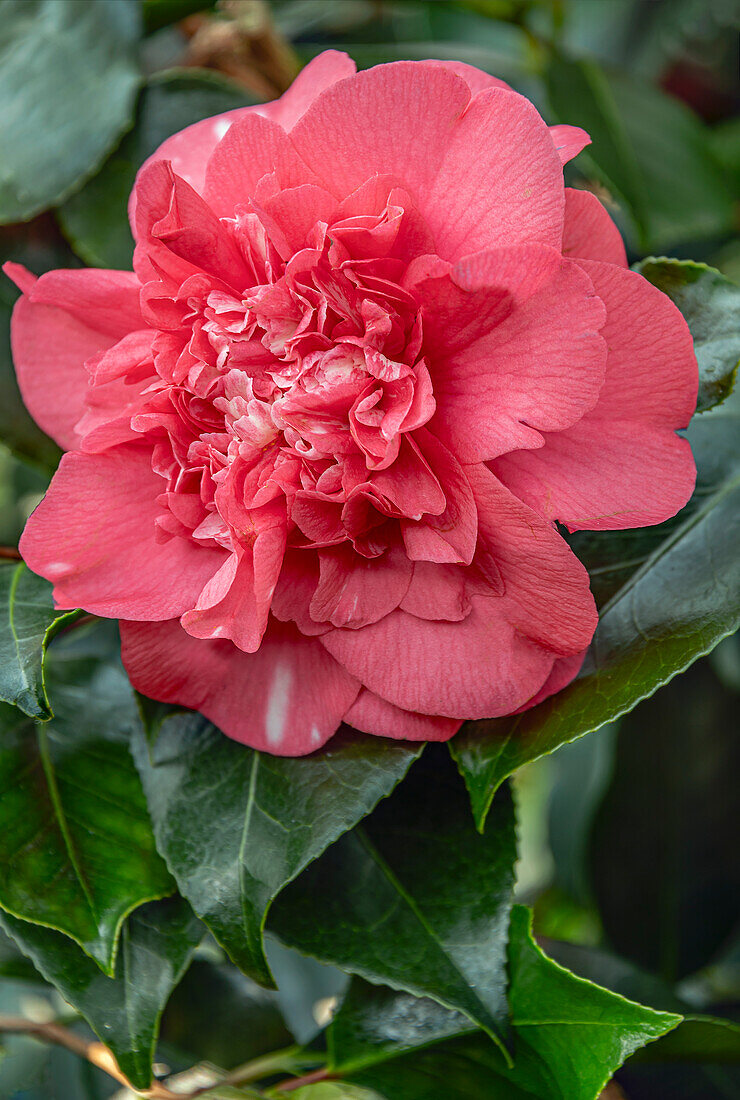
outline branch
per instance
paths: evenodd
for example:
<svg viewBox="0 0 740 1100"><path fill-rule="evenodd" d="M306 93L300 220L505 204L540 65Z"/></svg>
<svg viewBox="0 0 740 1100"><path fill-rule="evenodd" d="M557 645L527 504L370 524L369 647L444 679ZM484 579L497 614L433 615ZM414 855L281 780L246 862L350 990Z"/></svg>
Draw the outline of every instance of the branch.
<svg viewBox="0 0 740 1100"><path fill-rule="evenodd" d="M88 1041L70 1030L55 1023L37 1023L22 1017L0 1015L0 1032L10 1032L29 1035L40 1040L63 1047L97 1067L133 1093L149 1100L183 1100L182 1094L179 1096L155 1081L149 1089L143 1090L136 1089L120 1069L111 1051L101 1041Z"/></svg>

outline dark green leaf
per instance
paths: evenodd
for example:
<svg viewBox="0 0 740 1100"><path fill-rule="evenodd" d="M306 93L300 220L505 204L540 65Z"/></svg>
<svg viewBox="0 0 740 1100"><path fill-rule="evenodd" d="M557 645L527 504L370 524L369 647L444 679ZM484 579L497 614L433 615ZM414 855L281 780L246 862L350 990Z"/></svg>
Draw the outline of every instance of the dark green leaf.
<svg viewBox="0 0 740 1100"><path fill-rule="evenodd" d="M161 1031L162 1041L185 1055L191 1062L206 1061L228 1069L271 1051L289 1046L293 1041L280 1012L276 993L262 989L230 964L196 958L169 1001L163 1018Z"/></svg>
<svg viewBox="0 0 740 1100"><path fill-rule="evenodd" d="M69 199L57 212L64 233L80 256L92 266L130 269L133 255L133 243L127 215L127 204L137 170L167 137L202 119L256 102L244 89L214 73L197 70L174 70L153 76L142 91L134 127L98 173L84 188Z"/></svg>
<svg viewBox="0 0 740 1100"><path fill-rule="evenodd" d="M158 843L181 890L238 966L259 982L270 985L272 980L264 955L262 936L266 913L275 896L315 857L372 809L397 784L422 748L359 735L334 739L326 749L305 758L285 758L260 753L230 740L197 714L177 714L164 720L154 746L150 747L142 731L135 738L135 757L146 793Z"/></svg>
<svg viewBox="0 0 740 1100"><path fill-rule="evenodd" d="M160 1018L170 993L182 976L203 933L203 928L183 899L173 898L145 905L130 915L121 932L121 944L114 976L108 977L66 937L52 931L3 914L0 923L40 972L88 1022L98 1037L111 1048L121 1069L136 1087L146 1089L151 1081L151 1070Z"/></svg>
<svg viewBox="0 0 740 1100"><path fill-rule="evenodd" d="M585 905L591 901L587 863L589 836L594 816L602 800L612 774L616 731L616 726L608 726L601 729L598 737L586 737L560 747L552 756L553 778L548 807L548 839L555 867L555 883L572 898Z"/></svg>
<svg viewBox="0 0 740 1100"><path fill-rule="evenodd" d="M740 1063L740 1025L729 1020L708 1016L688 1015L677 1028L635 1055L634 1062L667 1062L715 1063L735 1064Z"/></svg>
<svg viewBox="0 0 740 1100"><path fill-rule="evenodd" d="M669 1031L682 1021L679 1015L654 1012L574 976L544 956L531 937L528 911L520 906L513 907L509 944L509 995L514 1066L507 1066L499 1050L479 1032L441 1043L349 1073L352 1078L396 1100L472 1100L482 1097L498 1100L594 1100L617 1068L636 1050ZM396 1041L400 1024L392 994L388 993L390 1013L385 1021L377 1014L360 1021L360 1027L371 1026L361 1034L368 1043L365 1052L369 1060L374 1049L369 1040L380 1045L383 1058L398 1053ZM404 1029L410 1042L413 1038L412 1029Z"/></svg>
<svg viewBox="0 0 740 1100"><path fill-rule="evenodd" d="M421 996L429 995L445 1006L459 1010L500 1042L505 1029L505 951L515 855L514 813L508 790L497 798L485 833L478 836L472 826L464 788L443 749L431 745L393 797L381 805L363 824L334 845L282 895L272 910L270 927L280 938L303 952L367 978Z"/></svg>
<svg viewBox="0 0 740 1100"><path fill-rule="evenodd" d="M450 746L468 786L477 823L483 823L492 794L501 782L518 767L621 716L707 652L737 627L740 616L740 563L736 551L740 534L740 417L713 415L692 425L692 432L706 443L702 484L689 507L669 525L667 536L605 606L580 676L558 695L513 718L468 723Z"/></svg>
<svg viewBox="0 0 740 1100"><path fill-rule="evenodd" d="M730 229L733 222L733 204L721 170L711 150L708 130L686 106L653 86L624 74L603 70L592 60L573 60L556 56L547 71L548 94L555 113L560 122L581 126L589 132L593 142L581 159L623 201L637 228L639 240L644 249L664 249L682 241L708 237Z"/></svg>
<svg viewBox="0 0 740 1100"><path fill-rule="evenodd" d="M52 715L44 681L44 665L46 648L52 637L64 626L75 620L81 613L76 611L61 613L54 608L52 597L52 585L30 572L23 562L0 561L0 700L17 706L31 717L46 719Z"/></svg>
<svg viewBox="0 0 740 1100"><path fill-rule="evenodd" d="M660 1062L671 1061L731 1063L740 1061L740 1026L732 1021L708 1015L698 1015L674 993L672 987L656 976L640 969L631 962L600 949L566 943L549 941L542 947L558 962L580 976L630 999L663 1011L682 1014L683 1020L675 1029L635 1054L632 1062Z"/></svg>
<svg viewBox="0 0 740 1100"><path fill-rule="evenodd" d="M60 201L93 172L131 122L138 81L136 47L139 34L139 6L131 0L64 0L2 0L0 7L0 99L5 105L0 126L0 157L3 166L0 187L0 223L21 222Z"/></svg>
<svg viewBox="0 0 740 1100"><path fill-rule="evenodd" d="M613 778L593 826L590 856L591 878L605 931L615 950L672 983L708 963L730 936L737 920L740 883L736 837L736 778L740 764L740 743L737 737L738 694L723 688L708 662L703 661L634 711L620 723Z"/></svg>
<svg viewBox="0 0 740 1100"><path fill-rule="evenodd" d="M386 1100L379 1093L362 1087L342 1082L327 1081L301 1087L290 1093L292 1100Z"/></svg>
<svg viewBox="0 0 740 1100"><path fill-rule="evenodd" d="M47 723L36 723L13 707L0 703L0 906L15 916L59 930L76 941L104 969L112 971L119 928L128 913L143 902L172 892L175 887L156 848L141 786L129 754L128 741L132 730L139 725L131 689L119 663L76 656L74 635L57 641L48 654L48 686L55 717ZM93 631L93 644L100 645L100 636Z"/></svg>
<svg viewBox="0 0 740 1100"><path fill-rule="evenodd" d="M740 287L723 276L719 271L704 264L687 261L651 257L642 261L635 268L648 280L671 298L686 319L693 338L699 367L700 382L697 406L698 413L722 403L733 390L740 360Z"/></svg>

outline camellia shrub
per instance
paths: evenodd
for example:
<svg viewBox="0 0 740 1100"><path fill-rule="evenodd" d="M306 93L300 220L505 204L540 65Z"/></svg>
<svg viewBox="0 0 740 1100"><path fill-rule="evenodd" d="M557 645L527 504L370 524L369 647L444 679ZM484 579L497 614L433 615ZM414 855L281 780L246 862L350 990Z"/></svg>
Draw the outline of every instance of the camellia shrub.
<svg viewBox="0 0 740 1100"><path fill-rule="evenodd" d="M700 259L645 258L650 245L729 238L734 215L732 171L690 110L648 84L643 114L628 107L637 85L569 55L540 28L559 4L393 4L379 15L359 4L312 6L333 37L416 16L509 37L507 81L429 37L429 57L396 42L396 58L320 47L301 68L306 5L99 0L4 0L1 147L8 151L0 182L9 334L6 478L17 517L0 565L0 965L7 987L0 1028L9 1037L0 1095L281 1097L309 1100L595 1100L599 1095L710 1100L731 1095L740 1048L721 962L737 921L738 864L728 849L737 750L725 739L738 687L738 431L732 392L740 349L740 287ZM666 198L638 127L676 151L678 202ZM191 65L139 80L137 65L160 49ZM540 41L542 56L516 69L517 35ZM721 643L715 654L630 716L629 711ZM646 765L630 729L649 708ZM694 812L698 845L665 825ZM671 872L675 914L656 892ZM28 1014L29 984L44 1011Z"/></svg>

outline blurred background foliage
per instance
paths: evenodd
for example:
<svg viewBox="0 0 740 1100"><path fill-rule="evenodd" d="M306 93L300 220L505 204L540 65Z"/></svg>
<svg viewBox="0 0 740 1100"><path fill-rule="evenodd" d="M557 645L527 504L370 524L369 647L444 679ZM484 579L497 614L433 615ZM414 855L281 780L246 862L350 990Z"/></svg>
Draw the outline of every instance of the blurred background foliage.
<svg viewBox="0 0 740 1100"><path fill-rule="evenodd" d="M740 93L738 73L739 0L255 0L221 0L0 0L0 101L14 106L0 117L0 259L20 260L37 273L58 266L130 266L132 245L124 210L136 169L166 136L203 117L281 93L304 62L328 47L349 51L361 68L400 58L456 58L488 70L531 98L549 122L566 121L588 129L594 143L566 168L567 183L592 190L604 201L625 235L632 263L653 252L715 265L731 283L740 283ZM740 954L737 801L740 638L734 636L619 722L523 768L514 780L520 816L517 897L535 908L535 931L551 955L578 973L655 1008L714 1012L740 1020ZM273 943L269 955L281 992L265 992L233 968L215 945L205 946L166 1010L158 1058L177 1069L198 1060L241 1061L292 1041L307 1042L326 1022L345 977ZM59 457L58 449L36 429L20 403L10 364L9 325L15 289L3 280L0 296L0 544L12 547ZM0 1064L0 1096L28 1100L100 1100L117 1092L112 1080L66 1052L18 1037L4 1040L6 1056ZM706 1060L657 1066L631 1059L616 1079L628 1100L731 1100L740 1094L740 1073ZM0 944L0 1010L45 1019L63 1017L68 1008L4 938Z"/></svg>

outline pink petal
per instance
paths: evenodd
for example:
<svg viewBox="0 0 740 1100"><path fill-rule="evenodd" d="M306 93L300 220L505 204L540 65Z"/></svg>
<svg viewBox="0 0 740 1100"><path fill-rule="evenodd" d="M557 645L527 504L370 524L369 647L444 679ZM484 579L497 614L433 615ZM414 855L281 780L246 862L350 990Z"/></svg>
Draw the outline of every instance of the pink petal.
<svg viewBox="0 0 740 1100"><path fill-rule="evenodd" d="M24 403L41 428L66 450L78 446L80 437L75 427L83 412L89 382L84 362L108 349L132 328L141 328L142 322L138 304L138 283L132 274L120 272L103 272L91 269L50 272L37 280L18 265L6 265L6 271L26 291L15 305L11 326L13 358Z"/></svg>
<svg viewBox="0 0 740 1100"><path fill-rule="evenodd" d="M74 452L65 454L46 494L26 525L20 544L21 553L31 569L54 583L55 604L62 608L81 607L96 615L157 620L179 615L193 605L203 587L224 559L224 552L200 547L178 536L162 542L155 537L155 520L162 510L156 501L164 482L152 470L149 450L129 444L93 456Z"/></svg>
<svg viewBox="0 0 740 1100"><path fill-rule="evenodd" d="M355 629L376 621L399 606L409 586L413 567L401 548L391 548L380 558L367 559L358 554L351 545L345 543L339 547L319 551L320 579L310 605L310 615L316 622L328 622L335 626Z"/></svg>
<svg viewBox="0 0 740 1100"><path fill-rule="evenodd" d="M439 256L452 261L480 249L536 242L560 248L564 206L562 168L546 125L530 101L517 94L496 87L476 95L451 134L443 140L444 161L430 186L421 197L419 206L434 235Z"/></svg>
<svg viewBox="0 0 740 1100"><path fill-rule="evenodd" d="M482 550L494 560L503 580L503 589L486 587L483 574L477 591L472 594L470 614L461 622L425 621L399 609L378 622L356 631L334 630L322 636L321 642L366 688L403 710L460 719L490 717L511 713L530 701L550 675L555 657L580 653L590 641L598 618L588 584L588 574L553 528L518 500L482 466L469 469L479 515Z"/></svg>
<svg viewBox="0 0 740 1100"><path fill-rule="evenodd" d="M303 637L292 624L282 624L272 618L259 650L248 655L226 641L204 641L191 638L174 619L162 623L121 622L122 657L134 687L151 698L198 709L228 736L259 750L286 756L305 755L320 747L333 735L357 695L359 684L333 660L316 640Z"/></svg>
<svg viewBox="0 0 740 1100"><path fill-rule="evenodd" d="M366 689L362 689L345 716L345 721L358 730L371 734L403 740L422 741L447 741L457 732L462 722L456 719L442 718L412 713L396 707Z"/></svg>
<svg viewBox="0 0 740 1100"><path fill-rule="evenodd" d="M491 306L481 312L499 319L484 336L458 351L446 353L435 322L436 302L444 294L438 280L423 287L422 308L430 348L440 347L442 358L430 364L438 410L429 426L464 463L480 462L517 448L542 446L541 432L561 430L578 421L597 401L604 378L606 347L600 332L605 320L605 310L591 283L577 264L542 246L530 245L478 254L461 261L451 276L457 286L472 292L480 303L482 288L489 288Z"/></svg>
<svg viewBox="0 0 740 1100"><path fill-rule="evenodd" d="M590 135L584 130L578 127L560 124L549 127L549 131L561 162L563 165L576 157L591 141Z"/></svg>
<svg viewBox="0 0 740 1100"><path fill-rule="evenodd" d="M287 131L291 130L319 95L334 84L357 73L355 62L344 52L333 50L327 50L312 59L301 71L286 92L278 99L260 109Z"/></svg>
<svg viewBox="0 0 740 1100"><path fill-rule="evenodd" d="M438 620L460 621L466 617L470 610L470 600L466 594L465 583L465 570L454 565L436 563L422 560L414 563L413 575L408 590L400 604L401 609L423 619Z"/></svg>
<svg viewBox="0 0 740 1100"><path fill-rule="evenodd" d="M140 174L153 162L169 160L174 171L201 193L205 182L206 167L213 151L234 123L254 113L270 119L286 130L291 128L312 102L326 87L356 72L354 62L345 54L330 50L316 57L302 70L282 97L269 103L236 109L198 122L171 136L141 165ZM136 238L136 224L137 188L136 183L129 199L129 219Z"/></svg>
<svg viewBox="0 0 740 1100"><path fill-rule="evenodd" d="M554 655L526 638L507 621L505 601L478 596L472 599L470 614L461 622L425 621L399 609L378 622L358 630L333 630L320 637L321 644L365 687L402 710L456 719L492 717L513 712L531 698L549 676Z"/></svg>
<svg viewBox="0 0 740 1100"><path fill-rule="evenodd" d="M395 175L414 192L429 187L438 171L450 140L450 132L470 101L470 93L463 79L442 67L418 62L402 61L372 68L340 82L320 95L293 128L290 137L297 151L326 189L343 199L375 174Z"/></svg>
<svg viewBox="0 0 740 1100"><path fill-rule="evenodd" d="M473 557L477 536L477 512L473 495L465 471L451 452L431 433L431 432L421 429L414 436L443 490L446 500L445 510L437 515L427 515L419 522L401 523L405 549L412 560L469 564Z"/></svg>
<svg viewBox="0 0 740 1100"><path fill-rule="evenodd" d="M198 639L227 638L240 649L251 654L259 648L266 627L272 597L282 565L286 540L285 520L258 532L253 546L232 554L204 588L193 610L187 611L182 617L182 625L189 634Z"/></svg>
<svg viewBox="0 0 740 1100"><path fill-rule="evenodd" d="M290 139L278 124L253 112L236 122L214 150L208 163L203 192L205 199L219 217L233 217L237 206L245 206L252 195L259 180L274 172L281 188L291 187L314 182L311 172L300 158Z"/></svg>
<svg viewBox="0 0 740 1100"><path fill-rule="evenodd" d="M533 707L552 695L556 694L569 684L577 675L583 664L587 650L569 657L559 658L555 661L550 675L541 688L520 710L524 711Z"/></svg>
<svg viewBox="0 0 740 1100"><path fill-rule="evenodd" d="M628 266L624 243L616 226L599 200L590 191L566 188L565 193L566 200L563 236L563 254L573 258L598 260L624 267Z"/></svg>
<svg viewBox="0 0 740 1100"><path fill-rule="evenodd" d="M685 504L694 488L695 468L689 444L674 433L688 423L696 403L698 376L692 340L686 322L671 301L639 275L611 264L581 261L609 312L603 333L609 349L606 379L597 405L577 424L560 433L546 436L545 444L539 451L519 452L500 457L495 464L496 473L519 496L544 515L558 519L572 529L618 529L655 524L670 518Z"/></svg>
<svg viewBox="0 0 740 1100"><path fill-rule="evenodd" d="M427 65L431 64L442 67L458 75L467 83L472 95L476 94L489 88L496 87L511 91L511 87L501 79L497 78L482 70L463 62L452 60L444 60L430 59L423 62Z"/></svg>
<svg viewBox="0 0 740 1100"><path fill-rule="evenodd" d="M467 470L477 504L479 520L479 540L476 562L483 556L492 560L496 573L503 581L504 598L510 603L509 620L517 630L561 656L580 653L589 643L597 624L597 612L590 590L588 573L553 527L514 495L482 464ZM483 561L481 567L485 573L487 564Z"/></svg>

